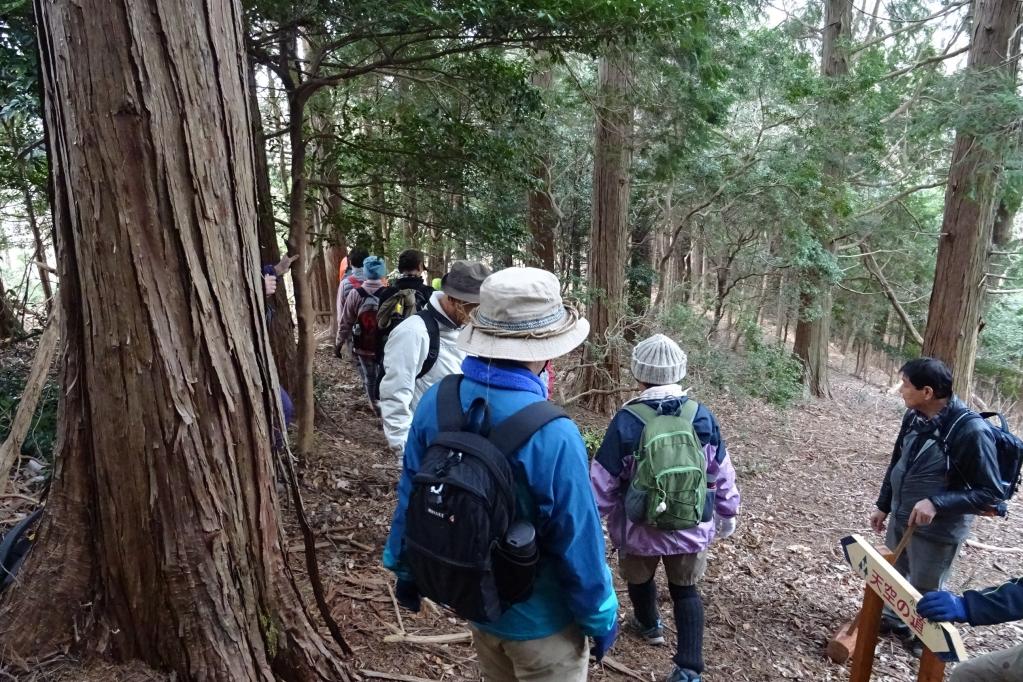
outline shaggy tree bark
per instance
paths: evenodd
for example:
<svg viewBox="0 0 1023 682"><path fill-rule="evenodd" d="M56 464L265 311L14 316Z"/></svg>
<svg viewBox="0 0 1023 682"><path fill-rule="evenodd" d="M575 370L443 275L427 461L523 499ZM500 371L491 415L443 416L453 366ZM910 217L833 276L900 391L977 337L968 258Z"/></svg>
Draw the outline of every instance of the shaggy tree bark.
<svg viewBox="0 0 1023 682"><path fill-rule="evenodd" d="M251 681L348 679L343 665L312 622L287 562L270 451L270 416L279 414L259 285L252 147L245 89L241 6L233 0L135 0L92 4L87 12L74 0L36 0L54 187L54 219L59 257L65 346L58 455L47 511L19 584L0 608L0 654L9 660L31 660L70 648L141 661L184 680Z"/></svg>
<svg viewBox="0 0 1023 682"><path fill-rule="evenodd" d="M592 216L588 271L588 282L591 298L587 315L591 325L590 343L586 347L581 388L586 406L595 411L611 412L617 404L616 396L609 392L620 381L620 359L612 338L624 312L625 268L629 231L627 225L631 179L633 108L629 100L629 91L631 75L628 56L618 47L611 47L599 62L594 151Z"/></svg>
<svg viewBox="0 0 1023 682"><path fill-rule="evenodd" d="M943 359L954 371L954 391L966 397L971 396L972 376L977 347L982 302L988 283L985 276L994 224L999 183L1001 179L1004 148L1014 142L1014 133L1003 129L990 131L983 140L971 132L959 130L953 148L933 287L924 337L923 354ZM973 98L1013 95L1019 55L1021 0L978 0L974 3L972 36L967 64L968 78L963 97L967 108Z"/></svg>

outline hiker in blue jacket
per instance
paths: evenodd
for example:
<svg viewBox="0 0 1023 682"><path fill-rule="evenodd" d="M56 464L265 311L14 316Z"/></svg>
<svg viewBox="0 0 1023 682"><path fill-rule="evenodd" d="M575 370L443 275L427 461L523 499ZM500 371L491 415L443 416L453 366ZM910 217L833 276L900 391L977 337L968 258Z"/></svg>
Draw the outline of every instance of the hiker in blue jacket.
<svg viewBox="0 0 1023 682"><path fill-rule="evenodd" d="M577 426L563 417L540 427L512 459L519 506L534 520L540 554L539 569L531 597L510 607L496 621L470 624L480 669L486 679L499 681L523 679L568 682L586 680L588 655L584 636L593 637L595 658L601 659L617 635L617 601L606 559L602 528L587 474L587 452ZM459 338L459 347L471 356L464 360L460 396L463 411L478 398L485 398L494 427L526 405L547 399L546 385L538 378L547 360L569 353L586 339L590 325L570 306L563 305L557 278L549 272L531 268L508 268L486 278L480 290L480 303ZM396 594L401 605L416 612L419 608L419 592L404 557L406 516L412 483L426 449L438 434L438 385L429 388L416 408L405 449L403 471L398 486L398 500L382 563L398 576Z"/></svg>
<svg viewBox="0 0 1023 682"><path fill-rule="evenodd" d="M932 591L923 596L917 607L919 614L932 621L965 622L975 626L997 624L1023 619L1023 578L1016 578L998 586L980 590L967 591L961 597L946 591ZM1018 682L1023 679L1023 644L1008 649L977 657L955 665L950 682Z"/></svg>
<svg viewBox="0 0 1023 682"><path fill-rule="evenodd" d="M601 513L607 516L607 529L613 545L618 549L620 575L626 582L634 613L626 624L650 645L663 645L665 641L658 613L655 575L658 564L664 563L677 634L677 648L667 682L700 682L704 666L703 656L704 608L697 586L707 567L707 549L715 538L728 538L735 530L740 498L733 467L713 413L707 407L690 398L680 384L687 372L687 356L676 342L659 333L637 344L632 354L631 371L645 391L616 414L591 465L591 479ZM638 407L659 415L677 415L691 428L702 450L693 453L706 473L706 482L698 482L705 497L703 516L675 526L692 526L677 530L663 530L646 523L644 518L635 523L626 512L626 496L637 473L637 458L643 439L645 421L633 411Z"/></svg>

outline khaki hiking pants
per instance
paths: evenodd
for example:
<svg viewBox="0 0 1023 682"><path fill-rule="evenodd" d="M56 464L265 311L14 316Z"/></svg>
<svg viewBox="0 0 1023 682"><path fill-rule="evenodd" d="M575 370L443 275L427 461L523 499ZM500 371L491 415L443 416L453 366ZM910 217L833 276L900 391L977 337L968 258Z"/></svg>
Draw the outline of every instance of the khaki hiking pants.
<svg viewBox="0 0 1023 682"><path fill-rule="evenodd" d="M1023 678L1023 644L1012 648L977 657L956 665L953 669L950 682L1020 682Z"/></svg>
<svg viewBox="0 0 1023 682"><path fill-rule="evenodd" d="M585 637L574 623L558 633L545 638L520 641L503 639L484 632L470 625L474 647L477 652L479 668L486 682L515 682L519 680L537 682L585 682L588 670L588 654Z"/></svg>

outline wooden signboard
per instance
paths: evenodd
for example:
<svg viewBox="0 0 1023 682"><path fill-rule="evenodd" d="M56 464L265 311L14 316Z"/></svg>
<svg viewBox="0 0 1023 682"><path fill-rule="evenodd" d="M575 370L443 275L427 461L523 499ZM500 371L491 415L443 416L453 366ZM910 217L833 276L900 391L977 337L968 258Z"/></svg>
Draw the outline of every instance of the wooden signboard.
<svg viewBox="0 0 1023 682"><path fill-rule="evenodd" d="M841 540L847 561L856 572L863 576L868 587L876 593L899 617L924 644L931 651L946 661L961 661L967 658L961 638L957 630L949 624L929 622L917 613L916 606L922 595L868 542L858 535L851 535Z"/></svg>

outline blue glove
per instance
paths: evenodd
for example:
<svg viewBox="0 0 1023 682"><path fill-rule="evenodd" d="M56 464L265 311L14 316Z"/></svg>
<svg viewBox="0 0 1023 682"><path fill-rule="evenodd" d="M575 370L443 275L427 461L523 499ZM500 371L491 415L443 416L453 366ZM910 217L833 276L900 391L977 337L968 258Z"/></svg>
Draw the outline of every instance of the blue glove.
<svg viewBox="0 0 1023 682"><path fill-rule="evenodd" d="M917 605L917 612L930 621L943 622L967 622L968 618L966 603L963 598L946 591L933 591L926 594Z"/></svg>
<svg viewBox="0 0 1023 682"><path fill-rule="evenodd" d="M420 611L421 603L420 594L415 583L409 580L398 579L395 588L395 594L396 600L400 606L412 612L417 613Z"/></svg>
<svg viewBox="0 0 1023 682"><path fill-rule="evenodd" d="M598 663L602 660L604 656L614 643L619 633L619 626L617 620L615 620L612 629L606 634L599 636L594 636L590 654L595 658Z"/></svg>

